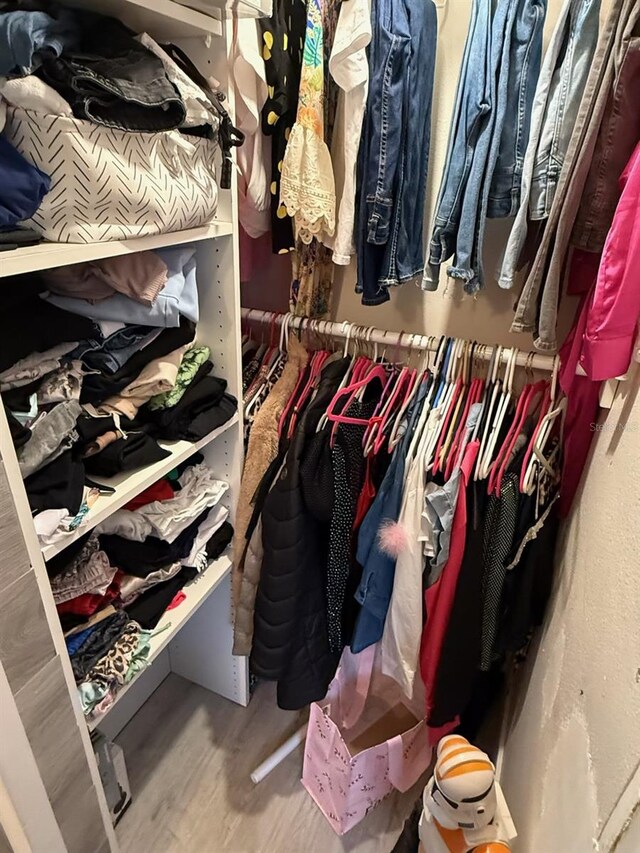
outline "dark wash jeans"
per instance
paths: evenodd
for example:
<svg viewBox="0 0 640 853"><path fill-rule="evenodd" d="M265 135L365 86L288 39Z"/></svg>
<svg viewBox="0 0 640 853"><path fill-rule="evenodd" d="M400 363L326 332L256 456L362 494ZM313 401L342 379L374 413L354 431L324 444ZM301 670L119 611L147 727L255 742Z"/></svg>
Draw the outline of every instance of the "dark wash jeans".
<svg viewBox="0 0 640 853"><path fill-rule="evenodd" d="M373 36L369 51L370 84L359 161L359 188L357 232L358 273L357 292L362 293L362 304L377 305L389 300L388 286L401 284L419 274L423 266L422 227L429 152L431 110L437 35L437 17L433 0L373 0L372 11Z"/></svg>

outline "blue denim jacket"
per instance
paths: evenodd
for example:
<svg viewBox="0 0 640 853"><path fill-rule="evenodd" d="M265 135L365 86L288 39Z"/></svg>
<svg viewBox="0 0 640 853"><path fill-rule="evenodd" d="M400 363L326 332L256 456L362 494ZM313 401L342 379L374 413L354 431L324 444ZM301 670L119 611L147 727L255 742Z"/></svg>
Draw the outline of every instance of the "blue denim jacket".
<svg viewBox="0 0 640 853"><path fill-rule="evenodd" d="M430 125L437 31L436 9L431 0L374 0L372 8L373 36L369 51L370 85L359 159L359 202L357 232L358 276L356 291L363 294L363 304L381 304L389 299L388 287L414 278L423 267L422 230L430 138Z"/></svg>

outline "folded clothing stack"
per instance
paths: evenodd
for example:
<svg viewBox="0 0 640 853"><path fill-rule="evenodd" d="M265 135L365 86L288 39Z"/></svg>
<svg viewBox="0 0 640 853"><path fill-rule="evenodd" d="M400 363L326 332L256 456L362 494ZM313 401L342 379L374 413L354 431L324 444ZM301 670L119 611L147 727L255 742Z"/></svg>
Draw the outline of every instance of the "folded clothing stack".
<svg viewBox="0 0 640 853"><path fill-rule="evenodd" d="M199 441L234 415L237 401L226 393L226 381L213 376L209 348L196 342L197 321L199 317L195 247L180 247L117 257L15 278L0 320L3 345L0 357L0 392L4 404L41 545L50 545L80 525L105 485L91 481L153 464L169 457L171 452L158 441Z"/></svg>
<svg viewBox="0 0 640 853"><path fill-rule="evenodd" d="M0 224L0 251L37 243L43 234L49 240L73 242L120 239L193 227L209 222L216 212L217 190L214 162L220 122L231 122L219 99L185 55L168 45L165 50L145 33L138 35L114 18L49 2L30 0L1 0L0 5L0 133ZM228 151L228 133L219 136Z"/></svg>
<svg viewBox="0 0 640 853"><path fill-rule="evenodd" d="M200 573L228 547L233 535L227 508L220 503L229 486L218 480L197 454L190 464L155 483L96 529L47 563L53 593L84 710L87 715L103 713L110 706L119 688L130 680L144 663L150 651L150 639L163 614L177 602L183 587Z"/></svg>

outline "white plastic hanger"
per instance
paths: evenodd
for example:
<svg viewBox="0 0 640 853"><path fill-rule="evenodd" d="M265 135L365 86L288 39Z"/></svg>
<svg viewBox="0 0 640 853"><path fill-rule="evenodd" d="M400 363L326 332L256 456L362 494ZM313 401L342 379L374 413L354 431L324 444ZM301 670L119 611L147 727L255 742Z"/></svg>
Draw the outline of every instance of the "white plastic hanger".
<svg viewBox="0 0 640 853"><path fill-rule="evenodd" d="M487 446L480 470L480 479L485 479L489 474L500 432L510 403L513 395L513 382L518 352L518 348L513 348L509 355L505 375L505 381L502 394L496 412L487 444Z"/></svg>

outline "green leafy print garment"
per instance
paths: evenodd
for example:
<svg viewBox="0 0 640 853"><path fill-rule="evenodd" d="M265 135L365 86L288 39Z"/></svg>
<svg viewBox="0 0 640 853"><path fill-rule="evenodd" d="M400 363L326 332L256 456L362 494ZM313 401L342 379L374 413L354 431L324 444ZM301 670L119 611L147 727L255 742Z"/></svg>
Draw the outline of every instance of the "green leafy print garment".
<svg viewBox="0 0 640 853"><path fill-rule="evenodd" d="M154 410L171 408L179 402L196 375L199 369L210 357L210 349L206 346L195 346L185 352L179 367L175 387L169 391L153 396L148 403L149 409Z"/></svg>

